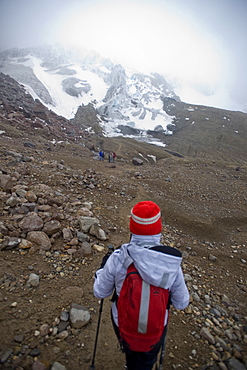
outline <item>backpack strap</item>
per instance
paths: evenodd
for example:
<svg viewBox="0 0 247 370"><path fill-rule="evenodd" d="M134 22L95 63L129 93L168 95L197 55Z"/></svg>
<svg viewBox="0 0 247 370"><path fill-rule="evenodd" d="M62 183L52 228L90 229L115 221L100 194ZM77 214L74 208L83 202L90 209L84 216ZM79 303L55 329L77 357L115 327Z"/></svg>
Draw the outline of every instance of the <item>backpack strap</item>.
<svg viewBox="0 0 247 370"><path fill-rule="evenodd" d="M166 245L159 245L157 246L151 247L148 249L154 250L158 252L164 253L167 254L179 257L182 257L182 253L177 249Z"/></svg>
<svg viewBox="0 0 247 370"><path fill-rule="evenodd" d="M126 269L127 270L130 265L134 262L131 256L130 255L128 248L127 251L127 255L123 263L123 265Z"/></svg>
<svg viewBox="0 0 247 370"><path fill-rule="evenodd" d="M123 263L123 265L126 269L127 272L129 266L133 263L133 260L130 255L128 250L127 249L128 254ZM116 292L116 288L115 288L112 296L110 300L112 302L117 302L118 298L118 296ZM121 247L121 246L117 248L118 249L122 248Z"/></svg>

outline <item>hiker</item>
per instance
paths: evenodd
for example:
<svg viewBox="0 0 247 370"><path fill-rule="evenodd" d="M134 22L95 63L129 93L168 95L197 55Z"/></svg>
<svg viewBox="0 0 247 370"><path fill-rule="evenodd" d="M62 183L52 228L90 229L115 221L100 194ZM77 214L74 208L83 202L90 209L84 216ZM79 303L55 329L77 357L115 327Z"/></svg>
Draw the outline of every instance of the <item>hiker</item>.
<svg viewBox="0 0 247 370"><path fill-rule="evenodd" d="M100 161L104 161L104 152L101 150L100 149L99 155Z"/></svg>
<svg viewBox="0 0 247 370"><path fill-rule="evenodd" d="M108 157L108 162L111 163L113 162L113 156L112 152L109 152Z"/></svg>
<svg viewBox="0 0 247 370"><path fill-rule="evenodd" d="M162 227L161 212L159 206L151 201L143 201L136 204L131 210L129 227L131 235L129 242L116 249L111 255L107 254L103 257L101 268L95 273L94 294L97 298L106 298L114 292L112 299L111 317L114 329L122 349L125 353L126 359L126 370L151 370L157 359L160 348L163 348L167 329L169 310L168 300L177 309L185 309L189 303L189 293L187 289L181 267L182 256L180 251L169 246L160 245ZM150 305L154 299L151 295L139 304L134 305L135 299L139 292L125 285L127 279L135 277L140 276L143 284L141 289L142 295L145 290L153 288L155 297L161 297L164 292L162 303L157 304L155 310ZM154 327L158 325L158 317L161 317L159 332L154 344L148 336L148 331L156 331ZM137 305L139 310L137 314L138 321L135 330L134 313L128 310L136 310ZM124 299L129 299L130 308L125 302L123 306ZM153 322L150 329L149 319ZM128 324L131 328L131 332L128 332ZM124 297L123 290L128 298ZM161 315L157 312L161 310Z"/></svg>
<svg viewBox="0 0 247 370"><path fill-rule="evenodd" d="M113 158L113 162L115 162L116 157L116 153L114 151L112 154Z"/></svg>

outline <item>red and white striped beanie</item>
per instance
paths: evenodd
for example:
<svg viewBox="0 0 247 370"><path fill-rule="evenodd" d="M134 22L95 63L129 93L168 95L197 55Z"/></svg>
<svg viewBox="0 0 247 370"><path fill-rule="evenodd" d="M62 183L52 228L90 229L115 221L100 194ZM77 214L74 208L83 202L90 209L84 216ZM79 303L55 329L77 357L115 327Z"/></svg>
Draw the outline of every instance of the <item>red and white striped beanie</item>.
<svg viewBox="0 0 247 370"><path fill-rule="evenodd" d="M160 209L158 205L151 201L143 201L138 203L131 209L130 226L130 232L137 235L155 235L161 233L162 227L161 213Z"/></svg>

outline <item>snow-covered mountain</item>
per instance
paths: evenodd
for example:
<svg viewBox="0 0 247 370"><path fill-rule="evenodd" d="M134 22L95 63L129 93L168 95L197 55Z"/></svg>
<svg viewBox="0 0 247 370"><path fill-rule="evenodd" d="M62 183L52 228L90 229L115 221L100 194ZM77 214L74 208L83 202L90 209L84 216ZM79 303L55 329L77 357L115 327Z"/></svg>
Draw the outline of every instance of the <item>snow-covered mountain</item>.
<svg viewBox="0 0 247 370"><path fill-rule="evenodd" d="M0 72L7 74L26 87L26 89L35 99L39 99L44 105L57 114L72 120L81 106L93 105L97 113L97 117L105 135L110 136L122 135L129 136L142 136L143 140L147 139L147 130L155 130L162 131L168 135L172 133L171 129L173 117L167 114L163 109L163 98L170 97L180 101L162 75L157 74L146 75L133 71L126 70L123 66L114 64L108 59L102 58L98 53L81 49L66 50L59 46L44 46L39 48L11 49L0 53Z"/></svg>

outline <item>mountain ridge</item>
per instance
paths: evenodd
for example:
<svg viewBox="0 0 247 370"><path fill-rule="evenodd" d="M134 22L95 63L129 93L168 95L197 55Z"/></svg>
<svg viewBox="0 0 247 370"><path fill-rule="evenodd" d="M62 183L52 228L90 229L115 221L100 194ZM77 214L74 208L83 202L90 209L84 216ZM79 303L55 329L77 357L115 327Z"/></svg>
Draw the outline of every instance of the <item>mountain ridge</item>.
<svg viewBox="0 0 247 370"><path fill-rule="evenodd" d="M143 137L148 127L154 130L156 126L162 127L165 134L170 133L166 126L171 123L172 118L164 112L161 99L162 96L169 96L179 100L163 76L156 73L151 75L129 72L123 68L120 64L116 65L109 60L101 57L96 53L72 50L67 51L57 48L48 46L43 48L13 49L0 53L0 71L9 75L26 86L33 97L38 99L50 109L68 119L73 118L79 106L83 106L92 103L97 110L103 131L109 136L121 135L121 125L133 127L142 131Z"/></svg>
<svg viewBox="0 0 247 370"><path fill-rule="evenodd" d="M163 106L165 111L173 117L173 124L167 127L172 131L173 135L166 135L162 130L146 130L150 138L156 138L162 142L164 146L151 145L145 146L142 140L141 131L123 125L123 130L132 130L135 134L129 135L132 132L127 131L128 135L138 139L130 146L131 137L125 138L121 136L108 137L104 133L98 119L98 114L93 105L83 106L79 108L74 119L70 120L57 115L46 107L37 99L35 100L12 78L1 74L1 97L4 116L12 110L25 118L20 124L24 127L27 125L33 127L37 135L37 125L46 138L51 137L55 140L83 141L82 145L88 146L87 142L93 144L95 148L107 150L109 148L121 150L118 154L123 158L134 156L141 158L144 156L150 163L154 162L147 155L155 156L157 160L171 156L200 159L207 161L217 161L231 164L235 166L246 166L247 150L247 114L241 112L229 111L203 106L197 106L176 101L172 98L163 98Z"/></svg>

